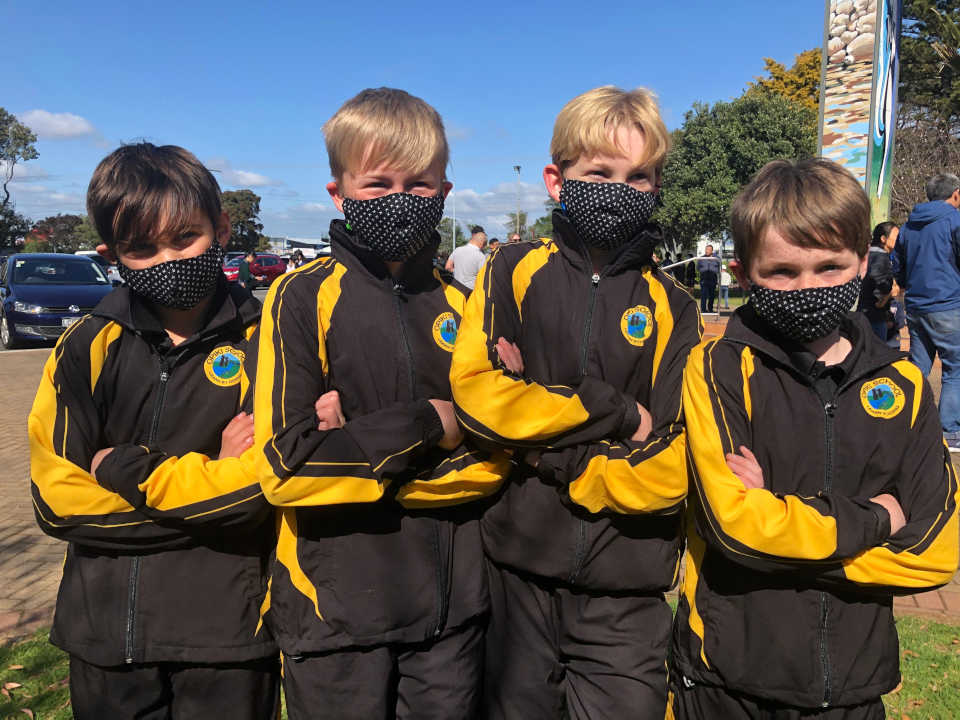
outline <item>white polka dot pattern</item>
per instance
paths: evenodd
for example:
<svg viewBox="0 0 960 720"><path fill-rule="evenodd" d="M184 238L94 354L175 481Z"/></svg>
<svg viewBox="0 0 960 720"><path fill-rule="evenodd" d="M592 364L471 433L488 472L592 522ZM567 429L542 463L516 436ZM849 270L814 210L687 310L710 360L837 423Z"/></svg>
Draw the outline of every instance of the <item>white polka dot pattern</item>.
<svg viewBox="0 0 960 720"><path fill-rule="evenodd" d="M348 229L355 233L361 243L386 261L405 261L425 246L442 218L444 206L444 196L442 192L427 197L401 192L366 200L343 199L343 209Z"/></svg>
<svg viewBox="0 0 960 720"><path fill-rule="evenodd" d="M750 301L759 316L785 337L801 342L808 342L825 336L837 328L843 318L859 298L862 279L858 276L848 282L840 285L783 291L752 285L750 293Z"/></svg>
<svg viewBox="0 0 960 720"><path fill-rule="evenodd" d="M118 262L118 272L129 288L146 299L158 305L175 309L185 310L193 307L215 290L219 277L223 274L222 267L224 252L219 243L214 242L208 250L195 257L161 263L144 269L132 269Z"/></svg>
<svg viewBox="0 0 960 720"><path fill-rule="evenodd" d="M656 193L640 191L624 183L597 183L572 180L564 180L560 194L561 207L582 239L590 246L612 251L632 240L648 221L656 206Z"/></svg>

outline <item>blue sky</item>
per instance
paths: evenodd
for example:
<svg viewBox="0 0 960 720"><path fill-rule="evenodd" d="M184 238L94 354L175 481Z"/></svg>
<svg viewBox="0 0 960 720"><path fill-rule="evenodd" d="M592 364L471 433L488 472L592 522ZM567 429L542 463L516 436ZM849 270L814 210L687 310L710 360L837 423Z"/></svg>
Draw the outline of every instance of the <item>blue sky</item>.
<svg viewBox="0 0 960 720"><path fill-rule="evenodd" d="M645 86L657 91L668 127L678 127L693 102L730 99L762 71L765 55L791 65L796 53L822 44L823 2L811 1L567 2L339 2L267 3L99 1L84 4L33 0L3 2L4 25L18 31L6 33L0 56L5 69L0 104L37 131L39 158L23 166L11 188L17 210L35 219L58 212L83 212L86 185L97 162L118 144L138 139L184 145L215 170L223 189L250 187L262 197L262 218L266 234L320 238L336 213L324 188L330 177L320 127L344 101L365 87L386 85L403 88L435 106L444 118L452 148L449 177L455 184L457 219L484 224L491 236L504 234L504 213L514 208L519 194L523 208L538 217L546 197L541 178L555 115L569 98L598 85ZM519 186L513 165L522 167Z"/></svg>

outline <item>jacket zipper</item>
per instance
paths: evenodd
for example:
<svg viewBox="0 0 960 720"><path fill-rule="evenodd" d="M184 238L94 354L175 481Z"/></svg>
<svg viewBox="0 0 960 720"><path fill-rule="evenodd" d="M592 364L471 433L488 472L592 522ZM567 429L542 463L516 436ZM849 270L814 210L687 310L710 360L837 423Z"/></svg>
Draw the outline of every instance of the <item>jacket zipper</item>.
<svg viewBox="0 0 960 720"><path fill-rule="evenodd" d="M585 322L581 348L580 377L583 377L586 373L592 327L592 323L599 283L601 278L599 273L594 272L591 278L591 287ZM583 565L585 561L587 549L587 529L586 520L582 518L579 521L577 542L572 570L568 578L570 584L574 583L582 570Z"/></svg>
<svg viewBox="0 0 960 720"><path fill-rule="evenodd" d="M819 633L820 655L823 675L824 691L821 707L826 708L830 706L832 698L831 665L829 655L828 633L829 597L826 592L820 592L820 616ZM834 464L834 422L836 406L836 395L833 400L824 403L826 458L825 467L824 492L832 491Z"/></svg>
<svg viewBox="0 0 960 720"><path fill-rule="evenodd" d="M437 617L433 632L434 637L441 635L446 623L449 607L448 599L446 590L449 576L448 557L449 553L445 553L443 547L441 521L436 519L430 519L433 524L434 546L437 562L436 580L437 586ZM402 301L403 285L395 282L393 289L403 349L407 357L409 372L409 385L411 400L416 397L416 382L414 360L402 313Z"/></svg>
<svg viewBox="0 0 960 720"><path fill-rule="evenodd" d="M134 662L135 621L138 582L140 569L141 556L134 556L131 561L128 590L128 607L125 640L125 663L130 664ZM158 392L147 443L149 447L155 442L169 377L169 368L166 358L161 358Z"/></svg>

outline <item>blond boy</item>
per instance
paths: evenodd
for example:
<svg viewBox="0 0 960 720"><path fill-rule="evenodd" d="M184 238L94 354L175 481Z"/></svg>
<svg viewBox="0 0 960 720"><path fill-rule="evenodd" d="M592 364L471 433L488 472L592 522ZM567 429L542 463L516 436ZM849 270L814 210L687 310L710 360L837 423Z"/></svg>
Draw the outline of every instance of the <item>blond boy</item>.
<svg viewBox="0 0 960 720"><path fill-rule="evenodd" d="M445 179L448 148L441 119L432 107L400 90L365 90L345 104L324 127L333 180L326 187L345 219L330 224L332 257L312 262L278 280L266 299L256 377L256 443L265 453L261 483L267 499L278 508L278 541L265 620L274 631L285 657L284 685L290 718L471 718L476 711L482 659L482 627L488 605L475 500L497 490L508 463L466 444L454 416L447 373L467 290L442 281L433 266L444 199L451 186Z"/></svg>
<svg viewBox="0 0 960 720"><path fill-rule="evenodd" d="M601 87L571 100L558 115L551 145L552 162L543 170L547 192L562 205L553 215L554 239L506 245L486 264L468 304L450 372L458 417L468 432L515 451L522 462L482 521L492 605L486 653L485 718L663 718L666 705L666 650L672 613L662 597L675 581L680 549L680 513L686 493L685 439L679 402L684 358L700 337L699 317L692 298L656 267L651 254L663 238L650 221L670 140L651 92Z"/></svg>

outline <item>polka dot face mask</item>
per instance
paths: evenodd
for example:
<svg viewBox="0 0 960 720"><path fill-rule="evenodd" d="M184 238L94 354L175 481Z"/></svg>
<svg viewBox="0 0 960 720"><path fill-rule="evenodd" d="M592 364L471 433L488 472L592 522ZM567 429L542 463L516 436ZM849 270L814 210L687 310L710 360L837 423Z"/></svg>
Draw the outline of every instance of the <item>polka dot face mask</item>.
<svg viewBox="0 0 960 720"><path fill-rule="evenodd" d="M775 290L756 285L751 285L750 302L761 317L784 337L805 343L824 337L837 328L843 318L860 296L861 278L858 276L846 283L834 286L807 288L796 290Z"/></svg>
<svg viewBox="0 0 960 720"><path fill-rule="evenodd" d="M208 250L195 257L165 262L143 269L132 269L118 262L118 270L121 277L131 290L157 305L180 310L186 310L192 308L214 291L219 278L222 274L223 249L218 242L213 242Z"/></svg>
<svg viewBox="0 0 960 720"><path fill-rule="evenodd" d="M425 246L442 218L444 206L444 195L442 191L428 197L400 192L366 200L343 199L343 208L348 230L352 231L364 245L385 261L406 261Z"/></svg>
<svg viewBox="0 0 960 720"><path fill-rule="evenodd" d="M614 250L632 240L648 221L656 206L656 193L640 191L624 183L595 183L568 179L563 182L560 193L561 208L586 244L605 250Z"/></svg>

